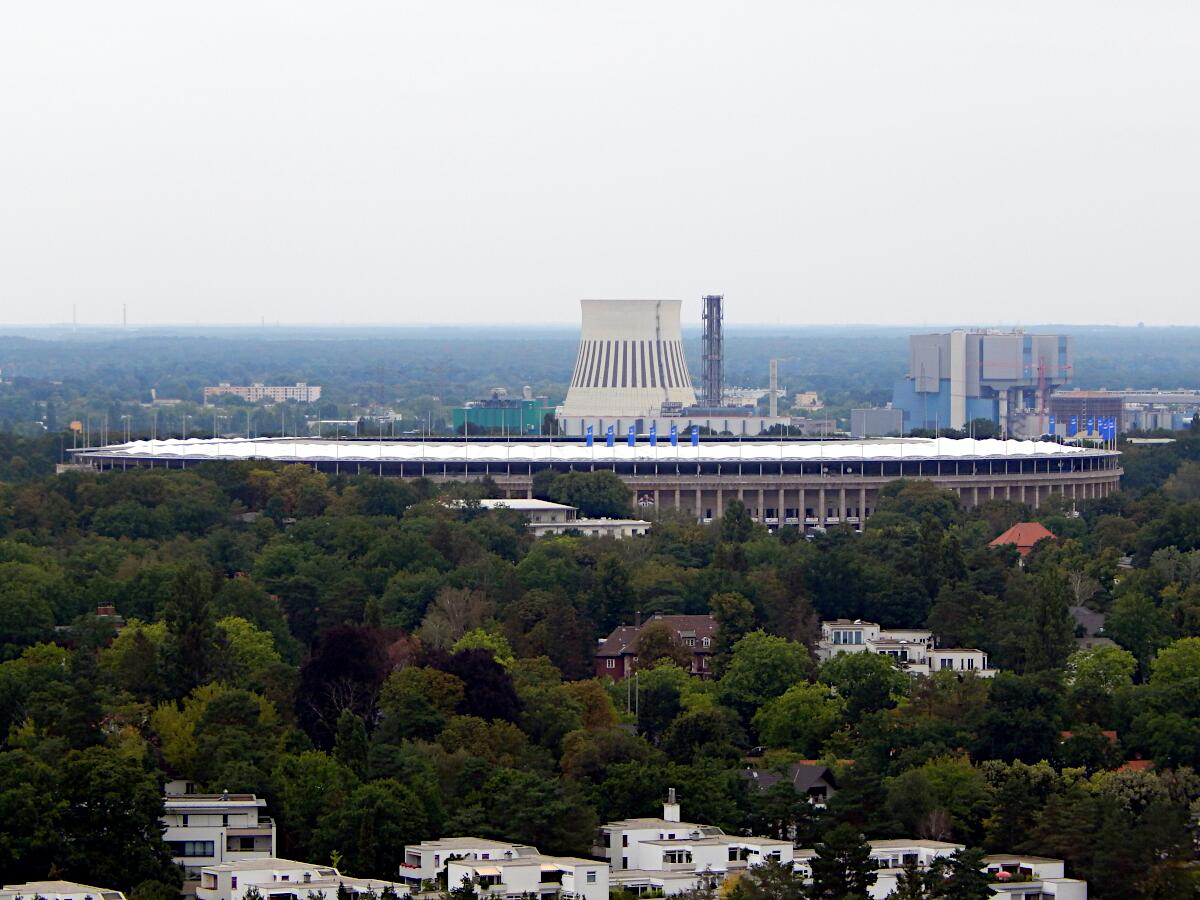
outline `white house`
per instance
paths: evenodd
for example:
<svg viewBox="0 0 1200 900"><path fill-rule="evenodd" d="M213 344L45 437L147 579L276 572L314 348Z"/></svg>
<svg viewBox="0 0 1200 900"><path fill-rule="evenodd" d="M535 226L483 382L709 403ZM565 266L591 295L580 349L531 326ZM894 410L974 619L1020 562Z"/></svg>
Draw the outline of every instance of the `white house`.
<svg viewBox="0 0 1200 900"><path fill-rule="evenodd" d="M163 821L166 828L163 838L170 848L175 862L183 866L189 878L197 877L201 868L208 865L249 859L273 857L276 851L276 832L273 820L262 814L267 802L251 794L203 794L190 792L191 783L183 781L171 781L166 786Z"/></svg>
<svg viewBox="0 0 1200 900"><path fill-rule="evenodd" d="M555 857L534 853L490 860L478 859L474 860L458 859L450 861L447 867L447 883L449 887L458 886L465 879L473 883L482 897L499 898L519 898L529 895L559 898L563 900L609 900L609 869L606 863L596 860L571 857Z"/></svg>
<svg viewBox="0 0 1200 900"><path fill-rule="evenodd" d="M1062 860L1019 855L995 855L984 858L984 868L993 878L991 886L998 900L1087 900L1087 882L1064 877L1064 864ZM927 870L937 859L950 856L965 848L960 844L931 840L906 838L869 841L870 855L877 867L877 880L870 890L871 900L884 900L895 890L904 867L910 863ZM795 868L806 878L811 878L811 860L817 853L811 849L796 850Z"/></svg>
<svg viewBox="0 0 1200 900"><path fill-rule="evenodd" d="M611 867L613 885L638 894L654 889L668 895L704 886L716 886L730 873L742 871L771 859L790 864L793 860L792 842L762 837L746 837L727 835L718 827L681 821L680 808L672 788L661 818L640 818L609 823L599 829L599 841L593 852L607 859Z"/></svg>
<svg viewBox="0 0 1200 900"><path fill-rule="evenodd" d="M39 897L43 900L125 900L124 894L120 891L95 887L66 881L55 880L32 882L21 884L5 885L0 888L0 900L34 900Z"/></svg>
<svg viewBox="0 0 1200 900"><path fill-rule="evenodd" d="M996 892L997 900L1023 900L1031 896L1039 896L1044 900L1087 900L1087 881L1065 877L1065 866L1062 860L1025 855L990 855L983 858L987 872L993 876L992 890Z"/></svg>
<svg viewBox="0 0 1200 900"><path fill-rule="evenodd" d="M399 897L407 897L410 892L408 885L401 883L344 876L335 867L269 857L207 866L200 869L200 880L196 890L197 900L243 900L247 891L255 887L265 900L307 900L309 894L323 892L328 900L335 900L341 887L354 896L374 895L378 899L389 889Z"/></svg>
<svg viewBox="0 0 1200 900"><path fill-rule="evenodd" d="M424 882L436 880L446 873L447 866L451 861L480 862L488 863L493 860L533 856L537 854L536 848L524 845L475 837L452 837L433 840L428 840L416 845L405 846L405 857L399 875L399 879L409 884L416 890Z"/></svg>
<svg viewBox="0 0 1200 900"><path fill-rule="evenodd" d="M909 629L883 629L876 623L859 620L840 619L821 622L821 637L817 645L817 658L823 662L843 653L870 652L894 657L909 674L927 675L933 672L947 670L963 673L970 672L981 677L994 677L997 671L991 668L986 652L976 649L938 647L932 631Z"/></svg>
<svg viewBox="0 0 1200 900"><path fill-rule="evenodd" d="M511 509L528 518L528 530L537 537L577 532L586 536L607 536L622 538L644 535L649 532L650 522L637 519L580 518L576 507L533 498L502 498L480 500L480 506L485 509Z"/></svg>

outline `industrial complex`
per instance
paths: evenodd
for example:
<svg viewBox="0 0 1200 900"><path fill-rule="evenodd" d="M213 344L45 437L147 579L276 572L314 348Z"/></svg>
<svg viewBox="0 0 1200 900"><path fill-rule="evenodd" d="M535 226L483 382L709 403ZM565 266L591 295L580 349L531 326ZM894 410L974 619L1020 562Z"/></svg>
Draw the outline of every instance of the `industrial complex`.
<svg viewBox="0 0 1200 900"><path fill-rule="evenodd" d="M675 512L704 522L719 517L732 499L742 501L754 519L767 525L817 529L840 524L860 527L875 509L882 486L897 478L927 479L956 492L966 506L1001 498L1037 507L1054 492L1076 501L1106 496L1120 485L1119 455L1115 450L1038 440L906 438L819 441L758 437L787 418L753 415L753 408L723 405L722 296L704 296L703 403L697 398L683 352L679 300L583 300L580 342L566 400L554 413L561 436L539 436L549 406L527 388L519 400L497 391L454 421L465 433L459 439L330 441L300 438L149 440L74 451L75 462L102 469L141 467L183 468L212 460L266 460L307 465L322 472L449 480L493 479L507 498L531 498L537 472L612 471L626 483L634 507L644 512ZM1045 433L1036 426L1052 387L1059 385L1071 368L1071 341L1065 336L980 332L956 332L912 338L912 374L897 390L898 403L885 425L939 424L960 428L975 417L1001 418L1012 432ZM465 432L478 428L491 436L471 439ZM738 438L711 437L724 431Z"/></svg>
<svg viewBox="0 0 1200 900"><path fill-rule="evenodd" d="M965 429L972 420L985 419L998 424L1003 434L1015 437L1035 437L1049 433L1049 398L1054 391L1070 381L1073 368L1073 339L1066 335L1014 332L957 330L944 333L911 336L909 373L894 386L892 407L902 411L905 432L915 429Z"/></svg>

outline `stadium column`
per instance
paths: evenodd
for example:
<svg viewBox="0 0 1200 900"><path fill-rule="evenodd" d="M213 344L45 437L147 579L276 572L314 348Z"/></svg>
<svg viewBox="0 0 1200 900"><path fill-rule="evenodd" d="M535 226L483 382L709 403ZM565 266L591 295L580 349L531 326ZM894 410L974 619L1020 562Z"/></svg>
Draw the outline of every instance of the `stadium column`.
<svg viewBox="0 0 1200 900"><path fill-rule="evenodd" d="M859 490L859 497L858 516L860 530L864 526L866 515L866 487L862 486Z"/></svg>
<svg viewBox="0 0 1200 900"><path fill-rule="evenodd" d="M818 502L819 506L817 510L817 525L822 527L826 526L827 522L826 492L823 485L818 490Z"/></svg>
<svg viewBox="0 0 1200 900"><path fill-rule="evenodd" d="M760 487L758 490L758 513L760 522L765 520L766 516L764 493L764 490Z"/></svg>
<svg viewBox="0 0 1200 900"><path fill-rule="evenodd" d="M718 482L716 489L716 498L714 512L714 519L723 517L723 489Z"/></svg>
<svg viewBox="0 0 1200 900"><path fill-rule="evenodd" d="M802 534L806 527L806 493L804 488L800 487L798 491L798 512L799 526Z"/></svg>
<svg viewBox="0 0 1200 900"><path fill-rule="evenodd" d="M702 498L702 494L700 486L695 487L695 511L696 520L700 523L703 519Z"/></svg>
<svg viewBox="0 0 1200 900"><path fill-rule="evenodd" d="M677 483L674 492L674 510L677 514L681 509L681 489Z"/></svg>
<svg viewBox="0 0 1200 900"><path fill-rule="evenodd" d="M838 515L839 523L844 524L847 518L846 499L846 489L844 485L839 488L839 504Z"/></svg>
<svg viewBox="0 0 1200 900"><path fill-rule="evenodd" d="M973 506L978 508L979 504L979 489L978 484L973 486Z"/></svg>
<svg viewBox="0 0 1200 900"><path fill-rule="evenodd" d="M778 525L781 529L786 523L785 492L781 486L778 490L777 510L776 510Z"/></svg>

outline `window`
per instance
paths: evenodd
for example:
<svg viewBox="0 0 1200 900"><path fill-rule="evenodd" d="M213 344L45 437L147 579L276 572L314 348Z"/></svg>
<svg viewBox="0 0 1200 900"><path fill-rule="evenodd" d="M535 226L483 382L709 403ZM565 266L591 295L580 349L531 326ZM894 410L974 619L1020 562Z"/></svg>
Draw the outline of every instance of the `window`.
<svg viewBox="0 0 1200 900"><path fill-rule="evenodd" d="M597 873L594 871L587 871L586 876L586 883L591 884L595 884L597 880Z"/></svg>
<svg viewBox="0 0 1200 900"><path fill-rule="evenodd" d="M238 880L236 875L231 877L231 888L237 888L238 884Z"/></svg>
<svg viewBox="0 0 1200 900"><path fill-rule="evenodd" d="M189 818L187 814L182 814L180 817L182 827L183 826L187 826Z"/></svg>
<svg viewBox="0 0 1200 900"><path fill-rule="evenodd" d="M622 838L622 847L628 847L628 835L623 833Z"/></svg>
<svg viewBox="0 0 1200 900"><path fill-rule="evenodd" d="M686 646L693 647L695 646L695 638L691 637L687 637L689 638L685 638L683 642Z"/></svg>
<svg viewBox="0 0 1200 900"><path fill-rule="evenodd" d="M711 644L711 637L703 637L702 640L702 647L709 647Z"/></svg>
<svg viewBox="0 0 1200 900"><path fill-rule="evenodd" d="M198 857L213 857L215 845L213 841L175 841L170 843L173 856L193 858Z"/></svg>
<svg viewBox="0 0 1200 900"><path fill-rule="evenodd" d="M222 814L222 826L228 826L229 822L228 823L229 816L226 814Z"/></svg>
<svg viewBox="0 0 1200 900"><path fill-rule="evenodd" d="M611 669L616 669L616 660L613 658L606 658L606 668Z"/></svg>

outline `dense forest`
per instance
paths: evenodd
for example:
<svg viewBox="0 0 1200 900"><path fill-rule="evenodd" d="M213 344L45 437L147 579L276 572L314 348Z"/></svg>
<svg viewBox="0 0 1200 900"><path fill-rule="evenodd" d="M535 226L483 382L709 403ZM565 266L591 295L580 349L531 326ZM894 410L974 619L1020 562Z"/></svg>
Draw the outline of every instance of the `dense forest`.
<svg viewBox="0 0 1200 900"><path fill-rule="evenodd" d="M1181 433L1174 445L1125 447L1126 491L1076 508L1054 501L1036 511L999 501L971 511L927 482L893 482L863 534L839 528L806 540L791 528L771 535L735 503L709 527L665 517L645 539L530 538L519 515L474 504L495 487L319 475L301 466L217 462L182 471L51 474L59 438L0 438L0 873L11 883L53 875L131 890L136 900L167 897L180 882L159 832L164 777L188 778L205 788L263 795L280 829L280 856L332 861L352 875L394 876L406 842L463 833L530 843L549 853L588 854L597 823L655 812L668 787L678 788L685 818L740 832L798 836L807 846L849 835L937 837L984 849L1061 857L1097 898L1194 897L1195 818L1200 799L1200 433ZM819 620L839 616L934 630L944 644L984 648L1002 673L990 681L946 672L915 681L880 655L846 655L819 666L811 651ZM669 633L644 632L635 705L626 686L592 678L596 640L641 612L712 613L719 625L713 679L689 678ZM753 748L768 768L814 758L833 766L840 786L827 811L814 808L786 782L756 792L741 773ZM538 493L583 504L586 512L619 512L624 494L601 475L539 480ZM987 543L1015 521L1038 520L1056 534L1025 558ZM1070 606L1103 612L1111 645L1080 651Z"/></svg>

